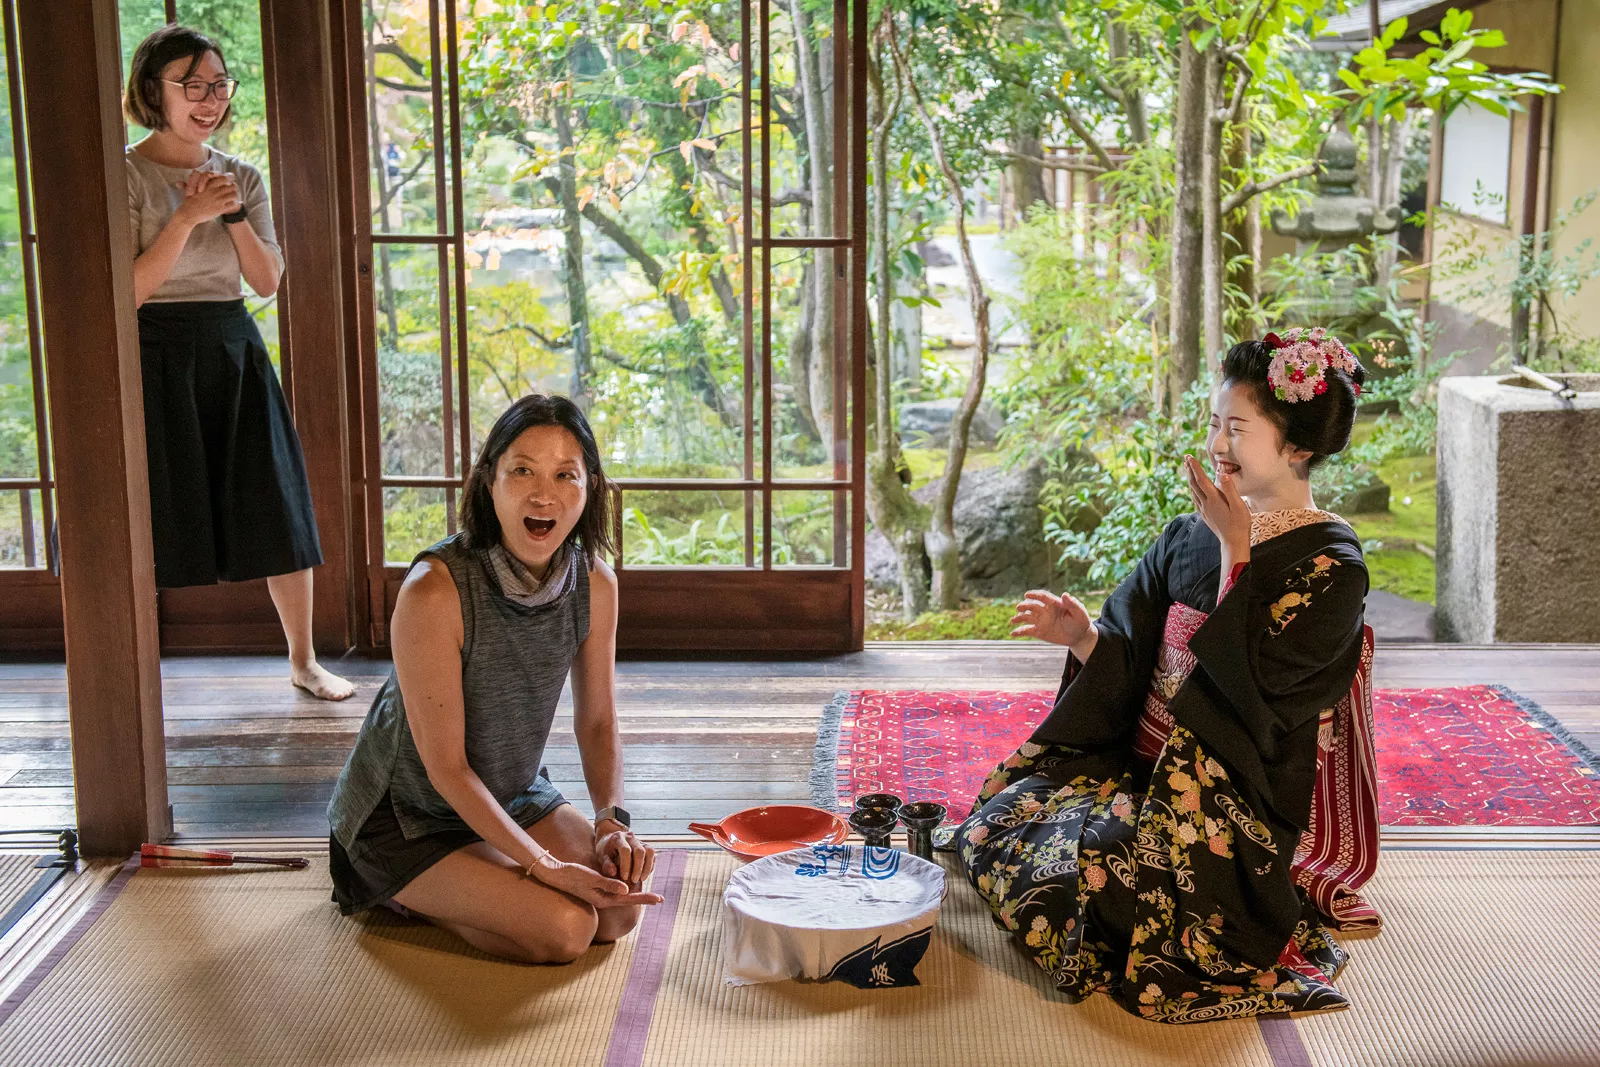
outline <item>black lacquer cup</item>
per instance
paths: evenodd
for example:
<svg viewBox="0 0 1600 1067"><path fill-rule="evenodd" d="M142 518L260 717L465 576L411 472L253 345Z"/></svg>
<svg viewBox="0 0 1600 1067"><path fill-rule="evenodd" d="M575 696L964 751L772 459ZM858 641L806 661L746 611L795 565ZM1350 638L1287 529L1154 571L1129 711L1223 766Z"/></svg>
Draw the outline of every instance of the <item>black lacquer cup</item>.
<svg viewBox="0 0 1600 1067"><path fill-rule="evenodd" d="M859 810L869 808L881 808L897 814L902 805L902 799L892 794L884 793L873 793L857 796L854 809Z"/></svg>
<svg viewBox="0 0 1600 1067"><path fill-rule="evenodd" d="M891 847L891 835L898 821L895 811L881 807L863 807L855 810L850 816L848 821L852 829L863 837L866 845L878 847Z"/></svg>
<svg viewBox="0 0 1600 1067"><path fill-rule="evenodd" d="M902 806L898 813L899 821L906 827L909 849L912 854L931 861L933 854L933 834L946 817L947 810L944 805L934 802L917 802Z"/></svg>

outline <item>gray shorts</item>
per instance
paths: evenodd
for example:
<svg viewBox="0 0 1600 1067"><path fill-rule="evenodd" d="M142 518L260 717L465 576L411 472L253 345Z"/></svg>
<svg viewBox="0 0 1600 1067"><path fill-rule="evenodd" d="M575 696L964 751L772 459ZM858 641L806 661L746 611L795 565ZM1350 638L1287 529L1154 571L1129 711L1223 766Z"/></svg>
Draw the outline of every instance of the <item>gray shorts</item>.
<svg viewBox="0 0 1600 1067"><path fill-rule="evenodd" d="M387 792L369 815L348 851L330 834L330 871L333 883L333 899L346 916L383 905L419 875L451 853L483 839L467 826L434 832L407 840L394 814L391 800ZM534 798L516 820L526 830L568 801L541 771L530 791Z"/></svg>

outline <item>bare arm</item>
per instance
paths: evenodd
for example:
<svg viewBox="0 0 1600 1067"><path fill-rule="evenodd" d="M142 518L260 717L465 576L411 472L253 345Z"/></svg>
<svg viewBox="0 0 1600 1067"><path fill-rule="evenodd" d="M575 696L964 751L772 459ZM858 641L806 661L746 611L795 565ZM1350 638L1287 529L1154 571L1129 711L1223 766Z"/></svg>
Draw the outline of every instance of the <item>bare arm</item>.
<svg viewBox="0 0 1600 1067"><path fill-rule="evenodd" d="M225 225L236 250L244 279L258 295L265 297L274 294L281 279L282 269L276 255L261 239L248 219Z"/></svg>
<svg viewBox="0 0 1600 1067"><path fill-rule="evenodd" d="M591 610L590 633L579 648L572 670L575 711L574 726L587 787L595 809L624 804L623 761L614 697L614 674L617 615L617 583L613 570L602 560L596 560L590 576Z"/></svg>
<svg viewBox="0 0 1600 1067"><path fill-rule="evenodd" d="M465 748L465 714L460 655L464 637L458 592L444 562L427 558L412 569L398 599L392 623L393 654L409 727L431 784L464 822L497 850L544 882L600 906L653 902L655 898L631 899L625 884L575 864L562 863L538 844L509 816L468 763Z"/></svg>
<svg viewBox="0 0 1600 1067"><path fill-rule="evenodd" d="M180 212L174 215L157 238L144 253L136 257L133 264L135 304L140 307L158 290L171 274L196 224Z"/></svg>

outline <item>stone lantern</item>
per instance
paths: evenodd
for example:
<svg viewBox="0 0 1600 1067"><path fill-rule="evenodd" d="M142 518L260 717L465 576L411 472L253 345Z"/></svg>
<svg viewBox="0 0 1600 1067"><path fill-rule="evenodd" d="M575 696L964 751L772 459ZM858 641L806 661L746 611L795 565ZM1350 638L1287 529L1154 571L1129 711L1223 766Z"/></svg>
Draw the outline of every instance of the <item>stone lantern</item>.
<svg viewBox="0 0 1600 1067"><path fill-rule="evenodd" d="M1342 122L1336 122L1318 152L1317 194L1294 215L1281 209L1273 210L1270 221L1274 233L1297 238L1296 253L1301 256L1324 254L1361 243L1375 234L1390 234L1399 228L1403 214L1398 204L1380 208L1373 199L1356 194L1358 148L1350 131ZM1294 301L1294 319L1322 324L1364 316L1354 297L1354 280L1346 278L1330 278L1326 291L1318 296Z"/></svg>
<svg viewBox="0 0 1600 1067"><path fill-rule="evenodd" d="M1272 213L1271 224L1275 233L1298 238L1297 252L1302 255L1332 251L1372 235L1393 233L1401 224L1401 210L1397 204L1379 208L1374 199L1356 194L1358 148L1352 135L1344 123L1336 123L1318 151L1317 194L1294 215L1280 209Z"/></svg>

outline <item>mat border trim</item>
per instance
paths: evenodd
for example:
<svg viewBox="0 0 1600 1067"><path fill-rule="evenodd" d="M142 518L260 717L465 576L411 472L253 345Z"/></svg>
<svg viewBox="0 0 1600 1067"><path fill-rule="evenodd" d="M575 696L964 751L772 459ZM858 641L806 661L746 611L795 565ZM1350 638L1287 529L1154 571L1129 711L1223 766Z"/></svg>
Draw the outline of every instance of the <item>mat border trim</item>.
<svg viewBox="0 0 1600 1067"><path fill-rule="evenodd" d="M140 856L136 854L127 859L114 877L99 889L93 903L66 934L36 963L0 1006L0 1026L4 1025L33 991L47 979L54 969L111 905L140 867Z"/></svg>
<svg viewBox="0 0 1600 1067"><path fill-rule="evenodd" d="M623 990L603 1063L604 1067L639 1067L643 1063L657 1000L663 981L674 930L689 851L673 849L661 852L651 888L664 898L661 904L646 908L637 935L638 939Z"/></svg>

